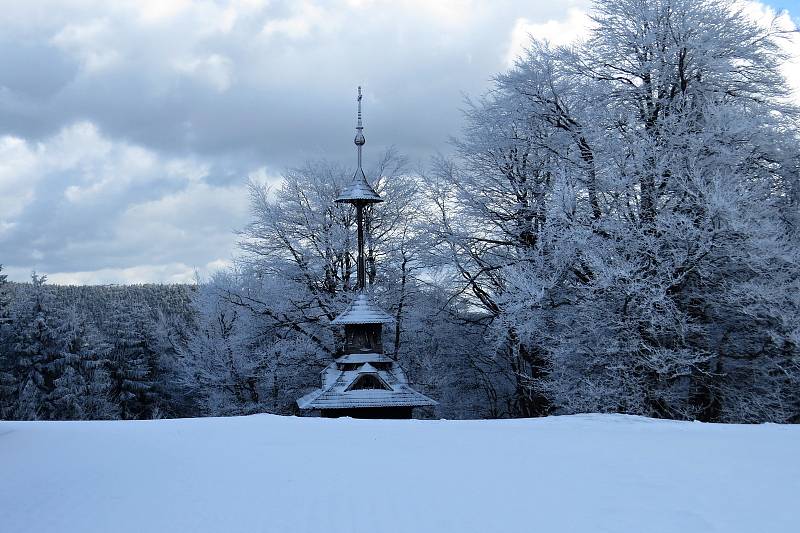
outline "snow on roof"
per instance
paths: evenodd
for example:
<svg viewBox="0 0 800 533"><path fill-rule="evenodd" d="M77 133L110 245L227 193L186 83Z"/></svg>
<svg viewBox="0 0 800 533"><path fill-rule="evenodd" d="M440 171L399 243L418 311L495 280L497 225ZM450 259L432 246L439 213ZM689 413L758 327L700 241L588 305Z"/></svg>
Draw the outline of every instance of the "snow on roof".
<svg viewBox="0 0 800 533"><path fill-rule="evenodd" d="M387 383L382 379L377 371L373 372L363 372L359 370L358 376L345 390L345 392L358 389L365 390L378 390L378 389L390 391L395 390ZM376 384L377 383L379 387L362 386L356 387L358 383L364 382Z"/></svg>
<svg viewBox="0 0 800 533"><path fill-rule="evenodd" d="M377 373L378 371L377 369L368 362L364 364L358 369L359 374L370 373Z"/></svg>
<svg viewBox="0 0 800 533"><path fill-rule="evenodd" d="M396 381L396 383L403 384L408 384L408 380L406 374L400 366L394 366L392 370L392 376Z"/></svg>
<svg viewBox="0 0 800 533"><path fill-rule="evenodd" d="M322 381L323 387L330 386L335 382L338 377L338 372L335 364L330 364L323 370L322 375Z"/></svg>
<svg viewBox="0 0 800 533"><path fill-rule="evenodd" d="M338 371L338 377L334 382L317 389L297 400L298 406L302 409L331 409L373 407L405 407L432 406L438 403L408 386L404 377L397 376L396 372L400 368L389 370L377 370L372 367L375 374L383 380L393 390L377 389L357 389L347 390L359 376L364 376L362 369L347 371Z"/></svg>
<svg viewBox="0 0 800 533"><path fill-rule="evenodd" d="M361 363L368 362L373 363L394 362L391 358L383 354L373 353L354 353L343 355L336 359L336 363Z"/></svg>
<svg viewBox="0 0 800 533"><path fill-rule="evenodd" d="M377 389L357 389L339 393L332 391L326 391L312 400L307 401L304 405L299 406L304 409L331 409L377 407L409 407L432 406L438 403L405 385L406 390L402 391Z"/></svg>
<svg viewBox="0 0 800 533"><path fill-rule="evenodd" d="M296 402L301 409L311 409L310 405L320 396L324 389L316 389L296 400Z"/></svg>
<svg viewBox="0 0 800 533"><path fill-rule="evenodd" d="M368 182L362 169L358 168L350 185L345 188L335 200L337 202L350 202L359 200L371 203L383 202L383 200L375 191Z"/></svg>
<svg viewBox="0 0 800 533"><path fill-rule="evenodd" d="M373 304L366 293L359 292L344 312L335 318L332 322L334 324L360 324L383 323L389 323L395 321L392 317Z"/></svg>

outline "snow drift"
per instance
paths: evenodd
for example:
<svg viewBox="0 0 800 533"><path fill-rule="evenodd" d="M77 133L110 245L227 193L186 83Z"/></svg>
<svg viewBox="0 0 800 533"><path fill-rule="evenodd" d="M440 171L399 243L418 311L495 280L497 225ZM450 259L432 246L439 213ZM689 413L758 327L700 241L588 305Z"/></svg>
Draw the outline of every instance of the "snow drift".
<svg viewBox="0 0 800 533"><path fill-rule="evenodd" d="M349 532L597 532L791 532L800 531L797 497L800 492L800 427L772 425L746 426L660 421L631 416L591 415L503 421L382 421L261 416L133 422L0 422L0 529L4 532Z"/></svg>

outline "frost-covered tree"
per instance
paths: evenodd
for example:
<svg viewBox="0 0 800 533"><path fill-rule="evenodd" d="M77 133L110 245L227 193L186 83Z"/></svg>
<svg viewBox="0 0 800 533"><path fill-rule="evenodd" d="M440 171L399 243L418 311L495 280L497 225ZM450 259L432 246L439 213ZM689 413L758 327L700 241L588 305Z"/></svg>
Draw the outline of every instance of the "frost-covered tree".
<svg viewBox="0 0 800 533"><path fill-rule="evenodd" d="M106 368L108 363L107 356L111 348L86 321L75 307L66 310L60 330L64 347L59 363L59 377L54 379L54 387L48 398L53 405L58 419L83 420L114 419L118 414L117 407L112 403L110 393L111 381Z"/></svg>
<svg viewBox="0 0 800 533"><path fill-rule="evenodd" d="M211 298L200 305L203 334L192 341L198 346L191 350L207 363L220 372L205 372L211 376L226 376L222 383L239 383L242 376L255 375L260 407L281 412L294 412L296 398L319 383L319 372L341 346L340 329L329 323L348 303L353 288L356 253L353 207L334 203L341 189L352 180L352 172L326 162L312 162L286 173L283 183L274 191L257 184L251 186L252 220L242 234L243 261L224 283L214 280L209 286ZM462 353L452 353L455 343L437 343L429 336L436 330L430 322L446 317L442 330L452 327L448 334L458 338L458 325L443 308L452 303L434 293L440 290L431 283L430 250L434 243L423 213L427 208L421 180L405 171L403 159L390 152L381 157L375 170L369 172L385 202L366 209L368 281L377 300L397 321L384 331L386 354L397 359L413 380L429 393L469 382L470 392L450 395L459 401L450 407L451 416L464 416L468 413L488 414L489 410L465 404L476 399L471 391L481 390L472 367L459 368L455 361ZM462 377L451 380L442 379L433 369L448 367ZM236 372L240 379L227 380L238 360L246 369ZM225 323L230 325L231 337L223 335ZM444 354L450 355L446 366L439 363ZM215 301L221 297L228 303Z"/></svg>
<svg viewBox="0 0 800 533"><path fill-rule="evenodd" d="M355 269L354 211L351 205L334 203L339 193L352 179L351 171L338 165L322 161L311 161L301 167L287 171L280 186L275 191L257 182L250 185L252 220L242 233L241 247L247 255L243 258L247 268L257 276L279 280L293 297L290 306L295 332L305 327L305 334L322 349L327 350L329 343L317 338L313 330L319 322L326 323L334 318L343 300L340 296L355 287L354 275ZM394 201L366 210L366 224L369 237L366 248L370 285L375 281L375 275L383 276L387 271L374 269L376 260L384 267L387 263L384 259L389 250L385 243L402 224L408 210L409 177L404 174L404 159L388 151L369 174L376 177L375 188L385 196L392 196Z"/></svg>
<svg viewBox="0 0 800 533"><path fill-rule="evenodd" d="M55 380L59 377L64 353L64 344L60 334L60 324L50 296L45 287L46 277L33 273L29 287L17 294L18 300L12 310L12 324L5 373L13 378L12 404L6 407L6 415L15 419L34 420L44 420L57 418L57 408L53 404L50 396L55 387Z"/></svg>
<svg viewBox="0 0 800 533"><path fill-rule="evenodd" d="M2 274L3 265L0 263L0 327L10 322L10 315L11 299L7 287L8 283L6 274Z"/></svg>
<svg viewBox="0 0 800 533"><path fill-rule="evenodd" d="M436 208L429 210L430 227L438 240L439 266L451 274L451 290L457 295L466 297L483 314L473 314L472 319L484 324L495 321L504 311L500 300L506 292L506 271L552 249L551 238L567 237L561 242L574 247L581 240L582 220L589 224L593 206L578 203L579 176L591 174L572 136L577 135L581 146L588 145L583 130L573 133L558 126L570 112L558 95L551 97L556 104L542 103L519 90L511 80L501 78L492 92L477 101L469 101L463 138L456 142L458 161L438 160L426 183L428 195ZM530 343L522 343L515 323L508 322L505 328L497 328L496 361L514 382L511 414L528 416L545 414L549 408L549 401L532 379L542 377L546 369L545 356ZM556 70L550 62L534 73L528 78L552 76ZM556 83L552 80L541 82L555 92ZM570 265L564 265L562 276L571 274ZM560 109L561 116L553 118L553 107Z"/></svg>
<svg viewBox="0 0 800 533"><path fill-rule="evenodd" d="M598 118L615 158L606 173L612 180L607 231L616 245L597 237L595 256L612 276L621 270L634 275L616 281L616 300L625 304L615 318L623 338L633 342L631 354L638 375L645 380L645 413L664 416L720 419L731 404L723 404L716 392L729 374L719 340L748 322L747 299L769 294L767 286L792 295L798 272L798 256L786 220L786 198L797 182L796 110L788 101L787 85L778 68L785 59L780 47L780 29L763 27L747 18L727 1L689 2L685 0L598 2L594 17L597 27L580 53L584 61L575 64L576 75L597 87L594 100L604 112ZM761 355L752 352L744 339L735 350L767 368L773 356L784 357L798 348L786 340L798 303L779 298L766 306L790 327L780 333L755 319L750 337L765 349ZM772 416L785 421L790 412L771 409ZM771 390L790 390L776 381ZM603 298L606 310L616 308Z"/></svg>
<svg viewBox="0 0 800 533"><path fill-rule="evenodd" d="M10 327L11 299L8 293L7 282L7 276L2 273L2 265L0 265L0 419L5 418L11 415L12 405L15 400L16 393L15 378L12 371L13 361L10 340Z"/></svg>
<svg viewBox="0 0 800 533"><path fill-rule="evenodd" d="M106 319L105 330L110 333L110 349L107 356L105 367L111 383L110 392L112 400L119 408L120 417L124 419L146 419L158 414L160 408L158 404L159 397L156 383L157 355L152 349L153 341L151 323L148 319L147 311L138 303L126 308L118 308Z"/></svg>
<svg viewBox="0 0 800 533"><path fill-rule="evenodd" d="M256 333L250 324L251 316L247 310L230 302L226 295L237 292L238 287L231 273L219 272L207 283L199 285L193 301L197 311L193 328L184 347L180 351L180 359L183 366L182 375L188 387L199 395L202 408L210 415L239 414L256 411L260 403L262 355L255 347L255 340L251 336Z"/></svg>
<svg viewBox="0 0 800 533"><path fill-rule="evenodd" d="M9 297L9 318L0 329L0 418L80 419L101 419L127 417L193 416L193 397L181 384L176 346L183 345L193 314L190 296L193 290L190 286L157 285L135 286L59 286L44 283L43 276L36 276L35 283L10 283L2 288Z"/></svg>
<svg viewBox="0 0 800 533"><path fill-rule="evenodd" d="M467 127L455 161L440 162L431 182L437 192L439 249L454 265L454 291L469 295L498 334L498 356L516 382L517 413L616 411L708 420L789 420L797 416L797 226L797 123L779 68L784 59L779 28L759 26L726 1L597 1L593 12L594 26L588 41L570 48L554 48L535 42L510 72L498 77L493 91L467 109Z"/></svg>

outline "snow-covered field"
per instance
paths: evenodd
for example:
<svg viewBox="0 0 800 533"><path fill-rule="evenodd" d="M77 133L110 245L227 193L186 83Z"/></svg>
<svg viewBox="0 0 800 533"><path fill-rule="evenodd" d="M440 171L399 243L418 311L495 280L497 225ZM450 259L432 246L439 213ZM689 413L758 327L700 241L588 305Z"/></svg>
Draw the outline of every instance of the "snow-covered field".
<svg viewBox="0 0 800 533"><path fill-rule="evenodd" d="M625 416L592 415L506 421L387 421L337 420L263 416L136 422L0 422L0 532L48 532L316 532L481 532L788 532L800 532L800 426L746 426L672 422Z"/></svg>

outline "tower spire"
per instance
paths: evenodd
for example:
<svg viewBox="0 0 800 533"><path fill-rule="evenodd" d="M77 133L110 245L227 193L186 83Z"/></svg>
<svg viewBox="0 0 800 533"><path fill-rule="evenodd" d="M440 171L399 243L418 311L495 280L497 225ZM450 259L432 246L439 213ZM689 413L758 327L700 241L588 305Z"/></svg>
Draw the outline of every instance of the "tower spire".
<svg viewBox="0 0 800 533"><path fill-rule="evenodd" d="M367 205L383 201L380 196L376 193L367 180L362 167L362 148L365 143L363 131L361 104L362 97L361 86L359 86L357 100L358 110L356 132L354 142L357 148L358 160L358 167L350 185L343 190L341 194L337 197L336 202L353 204L356 209L357 235L358 239L357 274L357 289L363 291L366 287L366 275L364 245L365 236L364 219L364 209Z"/></svg>
<svg viewBox="0 0 800 533"><path fill-rule="evenodd" d="M362 97L361 86L358 86L358 94L357 98L358 106L358 120L356 130L363 130L362 122L362 118L361 103ZM360 143L356 139L356 144L364 144L363 137Z"/></svg>
<svg viewBox="0 0 800 533"><path fill-rule="evenodd" d="M358 168L357 175L359 171L363 174L362 165L362 147L365 143L365 138L363 132L361 102L362 99L361 86L358 86L358 94L357 98L358 106L357 123L356 130L357 130L354 142L357 147L358 161Z"/></svg>
<svg viewBox="0 0 800 533"><path fill-rule="evenodd" d="M364 290L366 283L366 276L364 246L364 241L363 206L360 202L356 204L357 216L357 232L358 246L357 269L357 285L359 290ZM358 86L357 107L358 107L356 133L354 141L357 148L358 166L356 173L356 180L360 173L366 182L362 167L362 148L365 143L365 139L363 132L361 102L362 99L361 86Z"/></svg>
<svg viewBox="0 0 800 533"><path fill-rule="evenodd" d="M356 134L353 142L357 146L358 166L352 181L342 192L337 198L335 202L360 203L369 204L383 201L371 186L367 180L362 167L362 148L366 141L363 132L362 113L361 102L363 97L360 85L358 87L357 100L357 119Z"/></svg>

